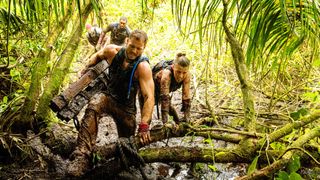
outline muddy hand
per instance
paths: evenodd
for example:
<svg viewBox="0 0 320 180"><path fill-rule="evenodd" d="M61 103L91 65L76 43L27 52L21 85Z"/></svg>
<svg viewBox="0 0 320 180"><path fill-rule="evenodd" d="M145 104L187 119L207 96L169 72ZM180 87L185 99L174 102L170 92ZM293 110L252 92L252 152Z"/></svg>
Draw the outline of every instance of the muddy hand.
<svg viewBox="0 0 320 180"><path fill-rule="evenodd" d="M147 132L139 132L140 142L143 144L141 145L146 145L150 144L151 140L150 133L149 131Z"/></svg>
<svg viewBox="0 0 320 180"><path fill-rule="evenodd" d="M151 141L150 133L149 129L149 125L146 123L140 123L139 125L138 134L140 139L140 143L141 141L142 145L146 145L150 143Z"/></svg>

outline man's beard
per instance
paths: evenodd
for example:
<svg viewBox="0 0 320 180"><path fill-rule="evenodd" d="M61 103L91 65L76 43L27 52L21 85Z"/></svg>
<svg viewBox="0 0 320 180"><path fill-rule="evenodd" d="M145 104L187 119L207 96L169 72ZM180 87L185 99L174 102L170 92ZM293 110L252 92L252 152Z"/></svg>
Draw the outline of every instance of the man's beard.
<svg viewBox="0 0 320 180"><path fill-rule="evenodd" d="M136 58L132 59L129 58L126 51L125 52L125 58L126 62L130 63L134 61Z"/></svg>

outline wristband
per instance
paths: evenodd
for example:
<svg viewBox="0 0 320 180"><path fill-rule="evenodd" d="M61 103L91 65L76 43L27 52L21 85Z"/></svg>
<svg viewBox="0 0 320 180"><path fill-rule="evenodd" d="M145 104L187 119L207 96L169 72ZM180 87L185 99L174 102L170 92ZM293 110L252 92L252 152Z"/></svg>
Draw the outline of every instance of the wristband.
<svg viewBox="0 0 320 180"><path fill-rule="evenodd" d="M146 123L140 123L139 126L138 131L141 132L148 132L149 130L149 125Z"/></svg>

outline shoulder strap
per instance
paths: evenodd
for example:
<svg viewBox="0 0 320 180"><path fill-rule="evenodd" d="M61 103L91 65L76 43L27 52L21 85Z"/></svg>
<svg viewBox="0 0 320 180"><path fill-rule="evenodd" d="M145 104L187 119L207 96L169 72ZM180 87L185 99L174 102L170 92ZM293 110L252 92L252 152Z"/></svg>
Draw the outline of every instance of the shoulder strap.
<svg viewBox="0 0 320 180"><path fill-rule="evenodd" d="M129 99L130 95L130 91L132 86L132 82L134 74L135 71L139 63L145 60L145 58L143 57L139 57L139 59L134 63L133 68L131 72L129 84L128 88L127 99Z"/></svg>

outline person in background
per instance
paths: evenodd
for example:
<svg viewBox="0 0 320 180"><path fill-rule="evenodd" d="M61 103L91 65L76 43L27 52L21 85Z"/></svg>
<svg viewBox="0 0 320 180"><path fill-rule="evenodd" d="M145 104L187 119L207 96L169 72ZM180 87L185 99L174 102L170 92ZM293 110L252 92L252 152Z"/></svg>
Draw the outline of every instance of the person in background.
<svg viewBox="0 0 320 180"><path fill-rule="evenodd" d="M107 26L107 28L104 28L99 38L96 48L97 51L101 49L101 46L102 48L104 44L113 44L117 45L122 46L124 45L126 40L129 36L130 34L130 30L128 26L127 25L127 18L123 16L122 16L119 21L118 23L112 23ZM105 36L107 32L111 32L110 38L110 42L105 42Z"/></svg>
<svg viewBox="0 0 320 180"><path fill-rule="evenodd" d="M101 33L102 31L103 30L96 25L92 26L90 24L86 24L86 28L87 32L86 31L86 36L89 42L92 46L96 47L97 44Z"/></svg>
<svg viewBox="0 0 320 180"><path fill-rule="evenodd" d="M125 47L112 44L108 45L104 48L94 54L89 60L88 64L85 68L87 69L102 60L106 60L110 66L107 80L107 88L101 92L93 96L90 100L81 123L77 140L77 145L74 151L71 155L71 162L68 167L68 174L74 176L80 176L84 174L89 167L89 158L96 142L98 127L98 120L100 115L105 113L111 116L115 120L119 137L129 137L135 135L136 125L136 97L138 88L144 99L144 104L142 108L142 114L140 123L138 127L138 135L142 144L145 145L150 143L150 138L149 125L151 120L154 103L154 82L152 78L152 72L147 57L142 55L147 43L148 38L146 33L141 30L135 30L130 35Z"/></svg>

